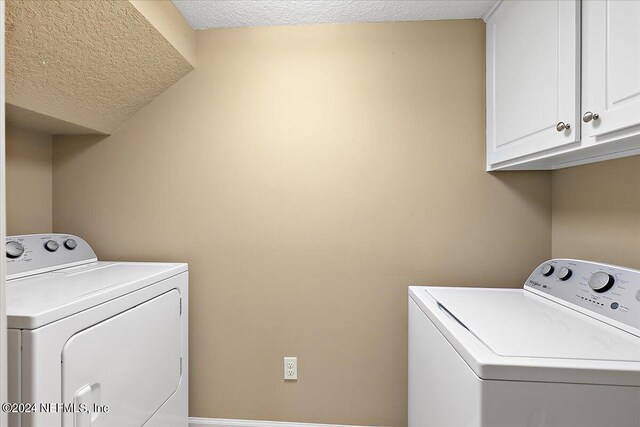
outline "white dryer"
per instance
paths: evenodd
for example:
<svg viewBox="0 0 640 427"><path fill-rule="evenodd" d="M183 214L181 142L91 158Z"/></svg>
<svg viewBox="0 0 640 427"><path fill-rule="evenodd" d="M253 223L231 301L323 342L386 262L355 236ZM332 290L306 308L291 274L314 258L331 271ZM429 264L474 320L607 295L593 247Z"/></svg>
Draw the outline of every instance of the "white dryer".
<svg viewBox="0 0 640 427"><path fill-rule="evenodd" d="M412 427L640 427L640 271L609 265L569 259L555 259L541 265L529 276L522 289L409 287L408 425Z"/></svg>
<svg viewBox="0 0 640 427"><path fill-rule="evenodd" d="M9 378L10 422L10 427L141 427L186 427L188 423L188 264L170 263L100 262L89 245L80 237L64 234L9 236L6 242L7 271L6 300L8 331L8 364Z"/></svg>

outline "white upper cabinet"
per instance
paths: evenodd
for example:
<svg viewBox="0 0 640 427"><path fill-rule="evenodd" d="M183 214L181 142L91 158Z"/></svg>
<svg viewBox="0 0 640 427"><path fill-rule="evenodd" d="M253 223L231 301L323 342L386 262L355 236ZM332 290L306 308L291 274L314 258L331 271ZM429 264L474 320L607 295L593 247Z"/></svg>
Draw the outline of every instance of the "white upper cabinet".
<svg viewBox="0 0 640 427"><path fill-rule="evenodd" d="M579 109L580 92L579 87L579 36L580 4L575 0L563 0L543 1L504 1L486 22L487 44L486 57L487 65L487 158L489 165L576 142L580 138Z"/></svg>
<svg viewBox="0 0 640 427"><path fill-rule="evenodd" d="M584 4L585 31L583 44L585 59L585 80L584 119L589 125L585 127L586 133L594 137L640 124L640 1L589 1Z"/></svg>
<svg viewBox="0 0 640 427"><path fill-rule="evenodd" d="M486 19L487 121L487 170L512 169L554 169L613 158L640 154L640 0L505 0L497 3Z"/></svg>

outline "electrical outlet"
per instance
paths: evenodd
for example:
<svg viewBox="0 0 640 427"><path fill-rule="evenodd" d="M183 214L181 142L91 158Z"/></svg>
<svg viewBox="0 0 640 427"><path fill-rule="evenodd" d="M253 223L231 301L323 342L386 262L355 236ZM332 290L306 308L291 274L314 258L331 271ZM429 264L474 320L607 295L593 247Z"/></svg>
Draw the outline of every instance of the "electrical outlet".
<svg viewBox="0 0 640 427"><path fill-rule="evenodd" d="M297 357L284 357L284 380L297 380L298 373L297 364Z"/></svg>

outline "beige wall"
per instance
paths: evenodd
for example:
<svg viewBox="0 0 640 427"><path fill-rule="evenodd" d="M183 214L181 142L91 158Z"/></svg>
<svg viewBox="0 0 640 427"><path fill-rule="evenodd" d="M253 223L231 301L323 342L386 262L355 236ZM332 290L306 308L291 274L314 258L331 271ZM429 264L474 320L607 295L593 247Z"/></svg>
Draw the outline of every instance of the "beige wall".
<svg viewBox="0 0 640 427"><path fill-rule="evenodd" d="M552 172L553 206L553 239L552 252L554 257L569 257L606 262L640 269L640 156L635 156L556 171Z"/></svg>
<svg viewBox="0 0 640 427"><path fill-rule="evenodd" d="M44 233L52 231L52 139L50 135L30 130L23 129L7 126L6 131L6 173L7 235L35 233Z"/></svg>
<svg viewBox="0 0 640 427"><path fill-rule="evenodd" d="M484 171L484 24L478 20L411 23L250 28L200 31L197 35L198 68L147 106L110 137L54 137L54 230L77 233L90 241L102 259L187 261L191 273L190 354L191 416L381 425L406 424L406 309L408 284L519 286L532 267L550 254L550 173L527 172L489 174ZM299 356L299 381L283 382L282 356Z"/></svg>

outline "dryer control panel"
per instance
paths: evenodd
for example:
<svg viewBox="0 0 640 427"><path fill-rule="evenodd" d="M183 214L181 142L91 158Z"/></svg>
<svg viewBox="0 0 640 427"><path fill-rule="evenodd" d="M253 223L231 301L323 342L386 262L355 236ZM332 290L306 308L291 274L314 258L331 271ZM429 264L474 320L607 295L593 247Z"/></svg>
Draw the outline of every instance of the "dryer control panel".
<svg viewBox="0 0 640 427"><path fill-rule="evenodd" d="M96 255L88 243L80 237L69 234L33 234L29 235L7 236L5 246L5 253L7 269L7 280L82 264L89 262L97 261Z"/></svg>
<svg viewBox="0 0 640 427"><path fill-rule="evenodd" d="M619 328L640 336L640 271L612 265L571 259L552 259L542 264L535 270L531 274L524 285L525 289L582 312Z"/></svg>

